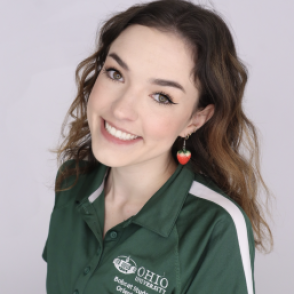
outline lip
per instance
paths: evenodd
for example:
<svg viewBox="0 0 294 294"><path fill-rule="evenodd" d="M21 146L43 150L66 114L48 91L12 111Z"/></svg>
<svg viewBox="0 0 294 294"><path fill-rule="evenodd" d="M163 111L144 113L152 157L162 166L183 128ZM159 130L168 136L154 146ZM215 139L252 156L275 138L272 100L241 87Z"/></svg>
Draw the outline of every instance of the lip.
<svg viewBox="0 0 294 294"><path fill-rule="evenodd" d="M108 132L105 128L105 121L102 117L101 119L101 127L100 129L103 136L109 141L116 144L123 145L131 145L141 140L143 138L138 136L136 139L130 140L122 140L113 136L109 133ZM117 129L127 133L129 133L121 128L118 128L112 124L111 125L108 121L109 124ZM129 134L131 134L130 132Z"/></svg>

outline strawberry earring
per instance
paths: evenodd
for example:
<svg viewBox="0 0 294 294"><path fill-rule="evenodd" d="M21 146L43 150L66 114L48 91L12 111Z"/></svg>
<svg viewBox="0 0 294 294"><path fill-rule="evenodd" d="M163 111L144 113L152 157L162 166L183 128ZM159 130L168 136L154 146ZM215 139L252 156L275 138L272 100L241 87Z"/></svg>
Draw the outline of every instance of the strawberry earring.
<svg viewBox="0 0 294 294"><path fill-rule="evenodd" d="M189 135L185 136L183 144L183 149L178 151L177 154L177 158L180 164L184 165L187 164L191 157L191 152L188 150L186 150L186 139L187 141L191 134L191 132Z"/></svg>

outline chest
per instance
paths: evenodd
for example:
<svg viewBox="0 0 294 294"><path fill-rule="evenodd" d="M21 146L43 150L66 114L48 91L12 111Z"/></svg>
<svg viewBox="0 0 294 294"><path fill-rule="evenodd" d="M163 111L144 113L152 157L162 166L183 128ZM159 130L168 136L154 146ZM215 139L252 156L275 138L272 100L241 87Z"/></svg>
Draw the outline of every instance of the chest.
<svg viewBox="0 0 294 294"><path fill-rule="evenodd" d="M123 228L119 225L115 226L115 230L118 234L116 238L111 240L112 234L106 234L104 241L104 248L98 266L95 270L93 277L89 282L87 286L89 293L93 293L94 289L97 289L97 281L106 290L105 293L128 293L132 294L141 293L155 294L160 293L169 294L173 293L175 286L174 280L177 281L175 266L178 262L174 249L177 242L172 237L168 240L157 235L152 232L131 224Z"/></svg>
<svg viewBox="0 0 294 294"><path fill-rule="evenodd" d="M53 215L51 222L54 227L58 224L67 222L70 226L51 234L48 250L50 263L58 266L50 267L48 273L48 281L49 293L57 293L56 288L63 289L60 293L72 293L74 289L78 289L80 293L86 294L103 293L125 293L138 294L142 293L155 294L159 293L166 294L174 293L175 283L180 278L176 276L179 271L178 264L178 257L174 248L179 244L175 234L171 233L168 238L164 238L151 230L146 229L134 223L124 222L115 226L110 232L106 233L103 241L99 240L101 235L96 224L95 213L88 206L87 211L82 211L82 218L72 218L65 220L64 214L56 211ZM64 232L74 231L74 235L64 237ZM111 220L105 228L112 226L115 222ZM124 217L116 217L119 222ZM114 230L117 234L109 234Z"/></svg>

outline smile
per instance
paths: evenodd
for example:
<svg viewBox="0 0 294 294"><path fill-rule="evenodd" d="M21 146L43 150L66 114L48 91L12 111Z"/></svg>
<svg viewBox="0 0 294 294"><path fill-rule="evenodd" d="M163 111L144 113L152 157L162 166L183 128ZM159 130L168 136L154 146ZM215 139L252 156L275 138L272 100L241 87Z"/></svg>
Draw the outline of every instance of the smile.
<svg viewBox="0 0 294 294"><path fill-rule="evenodd" d="M117 138L121 140L128 141L136 139L138 136L123 132L121 130L117 130L117 129L111 126L110 125L110 124L105 121L105 129L106 129L108 133Z"/></svg>

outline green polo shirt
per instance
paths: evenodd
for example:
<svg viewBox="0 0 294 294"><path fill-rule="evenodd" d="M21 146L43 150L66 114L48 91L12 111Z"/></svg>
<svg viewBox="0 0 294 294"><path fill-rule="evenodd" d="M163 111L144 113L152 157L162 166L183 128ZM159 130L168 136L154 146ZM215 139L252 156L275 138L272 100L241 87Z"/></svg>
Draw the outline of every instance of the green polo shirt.
<svg viewBox="0 0 294 294"><path fill-rule="evenodd" d="M254 294L254 241L252 228L249 219L241 208L227 196L206 176L193 173L188 166L179 165L173 174L157 192L151 197L137 214L111 228L102 239L104 223L104 180L108 167L100 163L92 172L80 175L77 184L69 190L55 193L55 204L50 219L49 232L42 256L47 263L47 273L46 286L48 294L153 294L157 293L170 294ZM63 187L69 186L76 179L72 176L63 182ZM74 160L68 160L62 166L74 166ZM79 164L87 164L85 160Z"/></svg>

